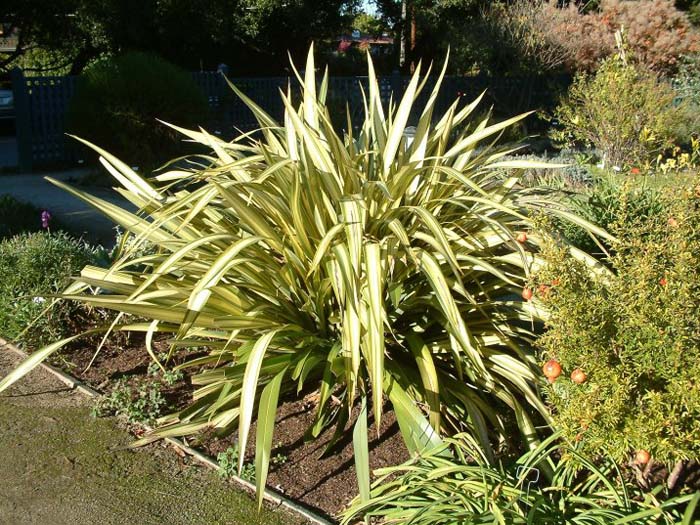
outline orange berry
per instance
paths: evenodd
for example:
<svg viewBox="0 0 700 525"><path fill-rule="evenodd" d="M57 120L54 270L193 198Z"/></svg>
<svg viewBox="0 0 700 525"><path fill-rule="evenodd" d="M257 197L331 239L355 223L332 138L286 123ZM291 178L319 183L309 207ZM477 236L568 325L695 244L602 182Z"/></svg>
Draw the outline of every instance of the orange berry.
<svg viewBox="0 0 700 525"><path fill-rule="evenodd" d="M649 462L651 458L650 454L647 450L641 449L636 452L634 462L639 465L645 465Z"/></svg>
<svg viewBox="0 0 700 525"><path fill-rule="evenodd" d="M587 375L580 368L576 368L571 374L571 377L570 375L572 381L577 384L581 384L585 382L587 378Z"/></svg>
<svg viewBox="0 0 700 525"><path fill-rule="evenodd" d="M557 360L551 359L544 364L542 368L544 374L552 384L560 375L562 371L561 366Z"/></svg>
<svg viewBox="0 0 700 525"><path fill-rule="evenodd" d="M531 288L525 287L522 292L522 298L527 301L531 300L533 296L533 292Z"/></svg>
<svg viewBox="0 0 700 525"><path fill-rule="evenodd" d="M527 234L524 232L519 232L517 235L516 239L519 243L523 244L527 242L528 238Z"/></svg>

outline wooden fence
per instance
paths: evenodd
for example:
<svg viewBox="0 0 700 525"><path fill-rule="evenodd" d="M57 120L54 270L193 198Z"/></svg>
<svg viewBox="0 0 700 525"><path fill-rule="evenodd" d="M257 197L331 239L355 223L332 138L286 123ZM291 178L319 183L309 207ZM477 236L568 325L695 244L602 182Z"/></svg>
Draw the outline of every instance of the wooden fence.
<svg viewBox="0 0 700 525"><path fill-rule="evenodd" d="M29 171L38 166L70 165L78 161L77 149L69 146L69 140L65 134L65 117L71 98L75 91L77 77L26 77L17 69L12 72L20 171ZM571 79L563 77L496 78L483 76L445 78L436 103L436 116L444 112L457 97L463 97L464 103L472 100L486 89L487 94L482 105L484 112L493 106L501 116L511 115L533 109L552 109L560 94L568 85ZM213 132L230 139L238 133L255 129L257 125L252 113L228 87L223 77L216 72L195 72L192 77L207 98L211 111L211 121L203 124ZM284 109L279 93L279 89L286 90L288 85L298 91L297 83L288 77L271 77L267 78L233 78L232 82L272 116L279 120L283 118ZM367 77L330 77L328 103L332 114L342 123L345 119L346 103L355 122L362 118L363 106L360 85L367 89ZM402 94L410 78L396 74L380 78L381 96L387 105L393 92L395 101ZM418 102L426 102L435 79L430 79L421 95Z"/></svg>

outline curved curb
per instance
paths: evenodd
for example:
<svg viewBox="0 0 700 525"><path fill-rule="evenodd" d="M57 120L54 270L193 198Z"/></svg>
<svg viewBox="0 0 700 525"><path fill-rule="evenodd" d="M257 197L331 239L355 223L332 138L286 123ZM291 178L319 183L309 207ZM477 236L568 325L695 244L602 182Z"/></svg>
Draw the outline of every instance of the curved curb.
<svg viewBox="0 0 700 525"><path fill-rule="evenodd" d="M263 496L265 501L278 507L282 507L318 525L336 525L335 523L324 518L300 504L269 488L265 488ZM54 376L72 390L76 390L90 397L100 397L100 393L73 376L51 365L42 362L39 366ZM167 437L162 440L185 453L191 456L197 461L209 468L217 471L222 470L214 459L190 447L180 440L176 438ZM27 353L0 337L0 350L6 349L25 359L29 357ZM255 493L255 484L234 475L229 478L249 492ZM135 424L147 432L153 429L148 425Z"/></svg>

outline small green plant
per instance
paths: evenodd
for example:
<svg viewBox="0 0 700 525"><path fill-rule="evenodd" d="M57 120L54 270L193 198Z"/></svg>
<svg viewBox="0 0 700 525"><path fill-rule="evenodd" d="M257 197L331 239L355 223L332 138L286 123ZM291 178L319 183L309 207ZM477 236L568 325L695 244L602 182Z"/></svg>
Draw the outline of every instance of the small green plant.
<svg viewBox="0 0 700 525"><path fill-rule="evenodd" d="M570 147L594 147L607 165L620 167L645 165L655 160L659 154L672 148L675 142L688 135L687 122L688 113L682 105L674 104L676 94L672 86L641 66L630 63L622 52L605 60L594 75L582 74L577 76L565 99L554 112L559 125L551 134L557 142Z"/></svg>
<svg viewBox="0 0 700 525"><path fill-rule="evenodd" d="M270 463L275 466L281 466L285 464L289 461L289 459L285 454L279 453L277 454L271 458Z"/></svg>
<svg viewBox="0 0 700 525"><path fill-rule="evenodd" d="M223 478L228 479L237 476L247 481L251 482L255 482L255 466L251 463L243 463L243 467L239 474L238 470L239 466L239 452L238 445L236 444L217 455L217 461L219 468L218 475Z"/></svg>
<svg viewBox="0 0 700 525"><path fill-rule="evenodd" d="M148 367L148 375L160 379L166 386L171 386L183 379L184 375L182 371L164 367L163 363L166 363L167 355L158 355L158 362L151 362Z"/></svg>
<svg viewBox="0 0 700 525"><path fill-rule="evenodd" d="M167 405L158 382L146 380L140 383L137 388L134 388L121 378L114 385L110 393L98 398L92 410L94 416L104 417L108 415L125 416L130 423L136 423L153 424L157 418L161 416L163 410Z"/></svg>
<svg viewBox="0 0 700 525"><path fill-rule="evenodd" d="M634 192L621 192L610 228L616 237L609 262L614 273L606 279L593 278L584 265L568 257L555 241L545 245L544 257L549 261L537 277L541 296L550 312L546 332L539 340L543 352L541 360L556 359L564 372L545 392L554 412L554 423L568 439L579 441L583 451L592 455L607 451L619 462L631 461L638 450L649 453L653 461L670 465L700 456L700 334L700 197L700 186L689 185L680 189L668 190L658 198L662 208L651 215L638 214L638 198Z"/></svg>

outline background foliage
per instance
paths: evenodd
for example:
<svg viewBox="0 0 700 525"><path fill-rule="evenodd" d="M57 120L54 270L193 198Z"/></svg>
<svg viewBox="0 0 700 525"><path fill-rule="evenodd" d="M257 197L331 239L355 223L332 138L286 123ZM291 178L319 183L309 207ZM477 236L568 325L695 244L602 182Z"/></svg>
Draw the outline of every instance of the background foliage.
<svg viewBox="0 0 700 525"><path fill-rule="evenodd" d="M551 133L554 139L571 147L593 147L608 166L644 166L666 151L688 134L688 124L692 122L684 105L674 104L676 94L671 85L661 80L653 73L628 61L624 54L619 54L605 60L594 75L581 74L576 78L567 95L555 112L558 127Z"/></svg>
<svg viewBox="0 0 700 525"><path fill-rule="evenodd" d="M181 125L195 126L205 120L208 110L207 100L188 73L156 56L142 53L128 53L116 58L103 60L92 65L79 78L75 95L71 100L67 118L67 131L83 136L88 136L119 154L128 157L133 164L142 168L155 167L167 156L173 157L184 152L182 141L172 129L157 124L157 118Z"/></svg>

